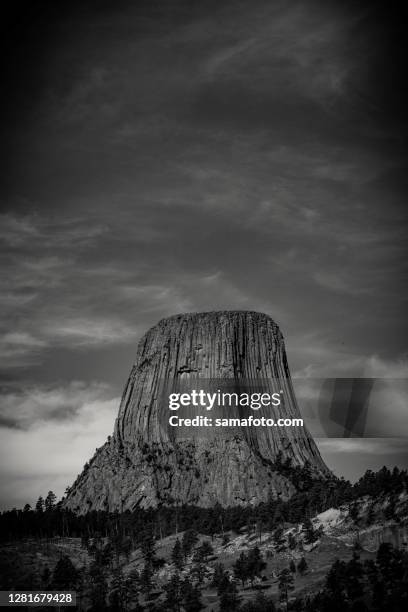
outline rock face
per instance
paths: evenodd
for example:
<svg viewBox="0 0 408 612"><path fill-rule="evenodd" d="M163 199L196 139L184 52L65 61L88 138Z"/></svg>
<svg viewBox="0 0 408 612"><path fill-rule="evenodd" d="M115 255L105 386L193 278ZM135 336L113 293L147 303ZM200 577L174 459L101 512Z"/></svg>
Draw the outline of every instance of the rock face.
<svg viewBox="0 0 408 612"><path fill-rule="evenodd" d="M277 380L284 399L279 409L279 417L300 417L288 366L282 333L270 317L262 313L242 311L223 311L177 315L164 319L148 331L138 345L136 359L123 394L113 436L99 449L68 492L64 506L82 513L90 509L123 510L167 504L193 504L207 507L219 503L224 506L262 502L271 497L289 498L294 491L293 483L281 473L275 459L291 459L293 465L304 466L307 461L314 474L323 476L330 474L306 428L280 427L251 427L234 430L224 429L222 435L212 435L212 428L206 428L206 436L178 436L173 429L164 425L163 410L169 416L168 405L163 405L160 387L163 381L175 383L191 379Z"/></svg>

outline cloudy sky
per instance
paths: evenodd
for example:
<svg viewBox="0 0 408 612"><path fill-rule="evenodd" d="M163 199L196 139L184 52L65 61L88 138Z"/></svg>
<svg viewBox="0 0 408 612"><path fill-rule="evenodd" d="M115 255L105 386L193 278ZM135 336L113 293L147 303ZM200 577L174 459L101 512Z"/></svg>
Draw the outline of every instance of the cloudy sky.
<svg viewBox="0 0 408 612"><path fill-rule="evenodd" d="M54 489L60 495L112 429L120 395L132 363L139 337L162 317L180 312L222 309L246 309L267 311L280 325L285 336L292 372L296 377L357 376L407 377L406 296L407 90L403 50L406 18L395 2L393 10L378 2L296 0L87 2L37 2L34 8L16 2L6 21L1 62L4 88L0 238L1 244L1 313L0 506L20 505ZM388 464L408 465L406 440L322 440L319 445L331 469L354 479L366 469Z"/></svg>

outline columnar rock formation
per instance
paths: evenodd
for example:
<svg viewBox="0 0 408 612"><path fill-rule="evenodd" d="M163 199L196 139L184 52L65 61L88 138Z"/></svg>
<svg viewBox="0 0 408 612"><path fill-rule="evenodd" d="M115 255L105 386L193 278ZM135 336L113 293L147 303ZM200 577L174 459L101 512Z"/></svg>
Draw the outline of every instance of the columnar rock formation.
<svg viewBox="0 0 408 612"><path fill-rule="evenodd" d="M283 402L279 409L279 416L296 417L300 415L293 389L282 334L272 318L262 313L241 310L178 315L164 319L148 331L139 343L136 358L122 398L113 436L99 449L68 492L65 506L81 512L91 509L123 510L167 504L191 504L210 506L218 502L224 506L260 502L272 496L290 497L294 488L288 477L283 475L276 461L278 455L284 461L289 457L294 465L304 466L307 461L315 475L327 475L329 471L322 460L315 444L305 428L248 427L237 430L225 429L220 437L208 427L205 436L192 434L187 438L168 426L168 408L160 391L163 382L172 384L192 379L274 380L282 391Z"/></svg>

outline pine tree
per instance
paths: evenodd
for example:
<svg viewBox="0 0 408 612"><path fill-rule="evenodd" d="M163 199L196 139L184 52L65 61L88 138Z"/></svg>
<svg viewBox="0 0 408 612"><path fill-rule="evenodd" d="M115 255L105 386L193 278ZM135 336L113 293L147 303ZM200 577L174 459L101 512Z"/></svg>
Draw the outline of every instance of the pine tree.
<svg viewBox="0 0 408 612"><path fill-rule="evenodd" d="M239 601L238 593L236 585L234 581L230 581L226 573L218 586L217 593L220 600L220 612L235 612L237 608Z"/></svg>
<svg viewBox="0 0 408 612"><path fill-rule="evenodd" d="M154 567L156 559L155 548L155 542L151 525L148 525L143 531L141 535L140 546L144 562L143 568L140 574L139 581L141 591L147 596L149 596L152 590L153 583Z"/></svg>
<svg viewBox="0 0 408 612"><path fill-rule="evenodd" d="M294 550L296 548L297 544L297 542L295 536L294 537L293 533L289 533L288 539L288 543L290 550Z"/></svg>
<svg viewBox="0 0 408 612"><path fill-rule="evenodd" d="M75 589L79 574L71 560L68 556L64 555L57 563L54 570L52 580L53 584L56 589L67 590Z"/></svg>
<svg viewBox="0 0 408 612"><path fill-rule="evenodd" d="M282 527L278 527L274 532L274 537L273 535L274 540L274 544L278 552L281 552L285 550L285 539L283 533L283 529Z"/></svg>
<svg viewBox="0 0 408 612"><path fill-rule="evenodd" d="M132 610L137 610L139 605L140 576L138 571L134 568L129 574L126 580L126 587L127 603L130 603Z"/></svg>
<svg viewBox="0 0 408 612"><path fill-rule="evenodd" d="M359 515L358 504L356 503L352 503L354 504L350 504L349 509L349 515L353 522L357 522Z"/></svg>
<svg viewBox="0 0 408 612"><path fill-rule="evenodd" d="M305 557L302 557L298 564L297 568L300 574L302 575L307 571L308 567Z"/></svg>
<svg viewBox="0 0 408 612"><path fill-rule="evenodd" d="M340 610L347 607L346 592L346 582L347 564L343 561L337 559L332 566L327 575L325 588L328 592L330 598L335 601Z"/></svg>
<svg viewBox="0 0 408 612"><path fill-rule="evenodd" d="M180 578L178 574L174 574L170 579L168 583L164 586L164 590L166 594L166 598L164 604L165 608L164 609L170 612L181 612L182 596L181 588L182 584Z"/></svg>
<svg viewBox="0 0 408 612"><path fill-rule="evenodd" d="M233 567L234 576L241 582L243 587L245 587L245 582L248 580L249 576L248 560L247 555L242 551L239 557L234 564Z"/></svg>
<svg viewBox="0 0 408 612"><path fill-rule="evenodd" d="M82 611L82 603L85 589L86 579L85 572L85 568L81 568L83 569L79 571L78 579L76 583L77 605L78 610Z"/></svg>
<svg viewBox="0 0 408 612"><path fill-rule="evenodd" d="M224 567L222 563L217 563L214 569L214 573L212 578L211 585L214 588L218 588L219 585L223 579L225 575L225 571Z"/></svg>
<svg viewBox="0 0 408 612"><path fill-rule="evenodd" d="M106 600L108 589L106 577L102 567L93 561L89 569L89 583L90 587L89 596L91 604L90 610L93 612L98 612L106 609Z"/></svg>
<svg viewBox="0 0 408 612"><path fill-rule="evenodd" d="M47 511L52 511L55 506L56 500L56 496L53 491L49 491L46 498L44 503L46 512Z"/></svg>
<svg viewBox="0 0 408 612"><path fill-rule="evenodd" d="M141 540L140 545L141 550L144 561L148 564L153 565L154 560L155 556L155 542L151 526L148 526L148 528L144 530L141 536Z"/></svg>
<svg viewBox="0 0 408 612"><path fill-rule="evenodd" d="M248 577L252 585L255 577L260 577L262 572L266 568L266 564L261 553L259 548L255 546L255 548L249 551L247 559Z"/></svg>
<svg viewBox="0 0 408 612"><path fill-rule="evenodd" d="M292 574L295 574L296 572L296 566L294 561L293 558L290 562L289 568Z"/></svg>
<svg viewBox="0 0 408 612"><path fill-rule="evenodd" d="M374 521L375 519L374 502L370 503L370 504L368 508L367 515L366 519L367 525L371 525Z"/></svg>
<svg viewBox="0 0 408 612"><path fill-rule="evenodd" d="M201 561L196 561L198 562L195 562L192 568L190 573L193 578L201 585L208 574L207 570L205 566Z"/></svg>
<svg viewBox="0 0 408 612"><path fill-rule="evenodd" d="M185 612L200 612L204 607L201 600L201 593L197 586L192 585L188 578L185 578L181 585L182 604Z"/></svg>
<svg viewBox="0 0 408 612"><path fill-rule="evenodd" d="M315 542L318 538L318 531L314 529L313 523L312 522L310 518L308 518L304 521L303 526L303 528L305 532L305 541L307 544L311 544Z"/></svg>
<svg viewBox="0 0 408 612"><path fill-rule="evenodd" d="M41 575L41 581L45 588L48 587L49 584L51 579L51 572L48 566L45 566L45 567Z"/></svg>
<svg viewBox="0 0 408 612"><path fill-rule="evenodd" d="M174 564L177 570L181 571L183 569L184 563L184 558L182 550L182 547L179 539L177 538L174 546L172 552L171 557Z"/></svg>
<svg viewBox="0 0 408 612"><path fill-rule="evenodd" d="M115 568L112 579L110 587L110 591L108 596L109 602L112 608L117 611L122 612L125 608L127 600L126 586L124 578L122 572L120 568Z"/></svg>
<svg viewBox="0 0 408 612"><path fill-rule="evenodd" d="M35 511L38 513L42 513L44 509L44 500L42 496L40 496L37 501L35 507Z"/></svg>
<svg viewBox="0 0 408 612"><path fill-rule="evenodd" d="M398 554L390 543L382 543L379 547L377 552L376 559L376 563L381 573L383 580L387 583L391 584L395 576L398 572L399 558Z"/></svg>
<svg viewBox="0 0 408 612"><path fill-rule="evenodd" d="M289 569L285 568L280 572L279 577L278 589L279 589L280 600L285 602L286 606L286 609L288 609L288 595L290 591L294 589L294 580L293 575Z"/></svg>
<svg viewBox="0 0 408 612"><path fill-rule="evenodd" d="M387 521L390 520L394 520L397 518L396 511L396 500L397 502L396 497L391 495L389 501L388 505L385 507L384 512L384 517Z"/></svg>
<svg viewBox="0 0 408 612"><path fill-rule="evenodd" d="M146 595L149 596L152 590L153 583L152 585L153 572L152 565L145 561L142 571L140 575L140 584L142 592Z"/></svg>
<svg viewBox="0 0 408 612"><path fill-rule="evenodd" d="M198 541L198 536L196 531L190 529L185 531L183 535L181 544L182 546L182 551L186 562L187 558L191 553L194 547Z"/></svg>
<svg viewBox="0 0 408 612"><path fill-rule="evenodd" d="M355 548L351 561L347 564L346 581L346 588L348 597L351 601L357 599L363 595L363 586L362 582L363 578L363 567L358 553Z"/></svg>

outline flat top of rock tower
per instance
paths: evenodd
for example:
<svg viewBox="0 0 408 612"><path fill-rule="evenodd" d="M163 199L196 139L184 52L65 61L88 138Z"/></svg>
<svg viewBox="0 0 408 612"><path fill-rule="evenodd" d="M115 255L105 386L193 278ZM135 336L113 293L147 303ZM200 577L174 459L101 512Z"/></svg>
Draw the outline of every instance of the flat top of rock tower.
<svg viewBox="0 0 408 612"><path fill-rule="evenodd" d="M192 312L175 314L164 318L159 321L159 324L175 320L186 319L197 319L202 318L217 319L223 317L247 317L255 319L266 319L277 325L270 315L258 311L246 310L220 310L218 311Z"/></svg>

